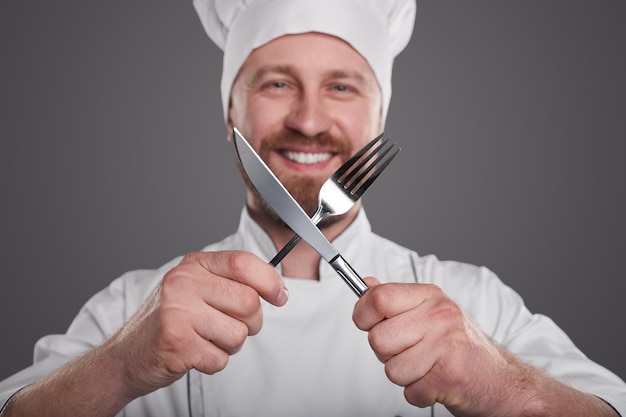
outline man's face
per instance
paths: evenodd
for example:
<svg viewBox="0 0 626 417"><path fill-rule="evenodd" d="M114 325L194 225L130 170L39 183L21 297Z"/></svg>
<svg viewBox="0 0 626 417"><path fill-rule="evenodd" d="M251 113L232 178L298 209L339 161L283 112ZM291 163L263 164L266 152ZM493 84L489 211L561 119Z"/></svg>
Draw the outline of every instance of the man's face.
<svg viewBox="0 0 626 417"><path fill-rule="evenodd" d="M228 120L230 132L234 126L239 129L276 175L309 214L313 213L317 207L319 190L324 181L355 152L380 133L382 100L379 86L371 68L363 57L345 42L335 37L317 33L307 33L280 37L254 50L243 65L233 86ZM267 209L260 197L250 194L248 204L273 216L273 211Z"/></svg>

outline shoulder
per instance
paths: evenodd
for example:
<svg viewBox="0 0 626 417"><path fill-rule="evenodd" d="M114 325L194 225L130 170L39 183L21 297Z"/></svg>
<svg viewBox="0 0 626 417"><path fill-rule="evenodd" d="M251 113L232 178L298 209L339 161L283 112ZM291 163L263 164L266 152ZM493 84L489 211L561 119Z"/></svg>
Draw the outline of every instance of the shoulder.
<svg viewBox="0 0 626 417"><path fill-rule="evenodd" d="M505 322L516 320L529 320L531 316L519 294L507 285L489 267L453 260L441 260L435 255L420 255L416 252L379 236L374 236L376 250L368 255L374 259L382 259L382 262L372 261L374 270L371 275L388 282L411 282L436 285L450 298L478 322L489 334L494 335L498 326Z"/></svg>
<svg viewBox="0 0 626 417"><path fill-rule="evenodd" d="M415 251L383 237L372 234L371 239L372 244L367 247L368 252L362 255L365 259L369 259L373 264L381 264L392 273L392 281L406 281L437 285L445 289L454 290L458 288L474 288L501 282L497 276L488 268L464 262L449 260L441 260L435 255L420 255ZM410 275L410 277L400 276L400 271L404 275Z"/></svg>

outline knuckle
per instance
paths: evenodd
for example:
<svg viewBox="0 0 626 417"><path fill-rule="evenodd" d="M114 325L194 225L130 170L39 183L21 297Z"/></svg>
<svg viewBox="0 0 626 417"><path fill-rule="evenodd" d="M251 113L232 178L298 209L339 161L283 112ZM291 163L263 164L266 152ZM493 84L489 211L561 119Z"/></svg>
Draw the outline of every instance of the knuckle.
<svg viewBox="0 0 626 417"><path fill-rule="evenodd" d="M229 361L229 355L225 354L220 354L215 357L213 366L216 371L220 371L226 368L227 365Z"/></svg>
<svg viewBox="0 0 626 417"><path fill-rule="evenodd" d="M260 314L248 320L247 324L247 328L248 336L252 336L258 334L262 328L263 320L262 314Z"/></svg>
<svg viewBox="0 0 626 417"><path fill-rule="evenodd" d="M382 285L372 288L370 291L370 301L372 308L379 312L383 313L387 310L391 297L390 290L391 285L384 286Z"/></svg>
<svg viewBox="0 0 626 417"><path fill-rule="evenodd" d="M387 377L391 382L399 386L405 386L406 382L403 376L402 368L393 357L387 361L384 366L384 370Z"/></svg>
<svg viewBox="0 0 626 417"><path fill-rule="evenodd" d="M376 328L372 328L368 334L368 341L372 349L378 354L384 356L390 354L386 348L386 342L387 338L383 333Z"/></svg>
<svg viewBox="0 0 626 417"><path fill-rule="evenodd" d="M463 317L463 312L459 306L447 297L441 297L435 301L433 311L437 318L451 322L459 320Z"/></svg>
<svg viewBox="0 0 626 417"><path fill-rule="evenodd" d="M186 254L182 259L180 263L181 264L196 263L200 257L201 256L201 252L191 252Z"/></svg>
<svg viewBox="0 0 626 417"><path fill-rule="evenodd" d="M163 277L160 284L161 290L164 294L168 294L172 292L177 292L186 285L188 285L188 283L194 276L192 268L189 264L184 264L177 266L166 273Z"/></svg>
<svg viewBox="0 0 626 417"><path fill-rule="evenodd" d="M164 296L169 294L173 292L176 292L180 285L180 281L179 276L171 271L171 272L165 275L162 280L160 284L160 291Z"/></svg>
<svg viewBox="0 0 626 417"><path fill-rule="evenodd" d="M404 396L407 401L411 404L417 407L423 408L431 406L436 402L436 395L433 390L427 387L422 387L418 388L414 386L409 386L404 388Z"/></svg>
<svg viewBox="0 0 626 417"><path fill-rule="evenodd" d="M422 291L423 291L431 295L442 294L443 294L443 291L438 285L430 283L423 283L425 284L420 284L421 286Z"/></svg>
<svg viewBox="0 0 626 417"><path fill-rule="evenodd" d="M229 360L229 355L223 351L219 350L213 354L204 356L201 360L204 362L203 371L204 372L210 375L214 374L225 369L228 364Z"/></svg>
<svg viewBox="0 0 626 417"><path fill-rule="evenodd" d="M248 327L239 321L239 325L234 326L231 332L232 346L228 350L228 354L233 354L239 351L245 342L248 336Z"/></svg>
<svg viewBox="0 0 626 417"><path fill-rule="evenodd" d="M248 265L251 263L250 258L247 253L239 251L233 251L228 255L227 259L227 263L229 268L235 275L240 276L246 274L248 270Z"/></svg>
<svg viewBox="0 0 626 417"><path fill-rule="evenodd" d="M230 355L232 355L238 352L244 344L249 334L248 326L244 322L231 318L220 323L219 329L215 329L213 337L209 339L213 344L223 351Z"/></svg>
<svg viewBox="0 0 626 417"><path fill-rule="evenodd" d="M243 317L249 317L255 315L256 313L261 307L259 296L255 290L250 287L246 286L242 286L240 290L241 292L239 299L239 308Z"/></svg>

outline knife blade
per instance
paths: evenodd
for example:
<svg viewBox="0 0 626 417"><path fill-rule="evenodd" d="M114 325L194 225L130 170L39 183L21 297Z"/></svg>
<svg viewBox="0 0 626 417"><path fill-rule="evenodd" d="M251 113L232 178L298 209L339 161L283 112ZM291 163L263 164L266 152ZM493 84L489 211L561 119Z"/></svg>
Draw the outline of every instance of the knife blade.
<svg viewBox="0 0 626 417"><path fill-rule="evenodd" d="M359 298L369 288L357 273L327 239L278 179L243 136L238 129L234 127L233 134L236 153L248 177L257 190L283 220L295 233L299 235L310 245L328 262Z"/></svg>

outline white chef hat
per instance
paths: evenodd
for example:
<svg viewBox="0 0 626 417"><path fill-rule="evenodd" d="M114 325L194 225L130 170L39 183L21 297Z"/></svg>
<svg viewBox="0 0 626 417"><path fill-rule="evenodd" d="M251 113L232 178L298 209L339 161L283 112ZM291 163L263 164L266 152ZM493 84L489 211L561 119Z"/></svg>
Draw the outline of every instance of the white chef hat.
<svg viewBox="0 0 626 417"><path fill-rule="evenodd" d="M192 0L207 35L224 51L221 91L224 115L228 117L230 95L233 83L243 63L254 49L282 35L312 32L321 32L341 38L363 56L372 68L381 89L383 102L382 119L384 125L391 96L391 77L393 60L406 46L411 36L415 18L416 0Z"/></svg>

